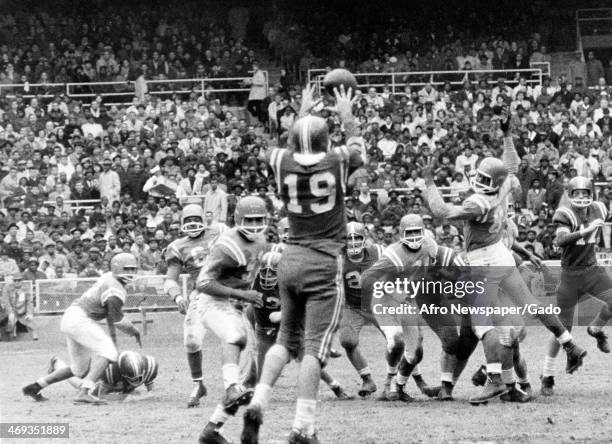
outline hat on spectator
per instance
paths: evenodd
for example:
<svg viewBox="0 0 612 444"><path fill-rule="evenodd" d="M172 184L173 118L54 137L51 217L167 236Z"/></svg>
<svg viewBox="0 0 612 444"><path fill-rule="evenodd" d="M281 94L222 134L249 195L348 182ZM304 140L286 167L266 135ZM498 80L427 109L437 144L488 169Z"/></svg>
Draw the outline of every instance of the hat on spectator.
<svg viewBox="0 0 612 444"><path fill-rule="evenodd" d="M158 166L156 166L150 170L150 174L155 174L161 171L160 167Z"/></svg>
<svg viewBox="0 0 612 444"><path fill-rule="evenodd" d="M88 252L91 253L101 253L100 249L98 247L94 246L93 246L89 248Z"/></svg>
<svg viewBox="0 0 612 444"><path fill-rule="evenodd" d="M102 160L102 164L105 165L111 165L112 163L111 159L106 158Z"/></svg>
<svg viewBox="0 0 612 444"><path fill-rule="evenodd" d="M32 257L27 261L30 263L34 263L38 264L39 262L38 258L34 257Z"/></svg>
<svg viewBox="0 0 612 444"><path fill-rule="evenodd" d="M7 228L7 230L10 230L12 227L19 228L17 224L15 223L11 223Z"/></svg>
<svg viewBox="0 0 612 444"><path fill-rule="evenodd" d="M76 231L77 232L81 233L81 229L77 227L75 227L70 230L71 235L72 233L73 235Z"/></svg>
<svg viewBox="0 0 612 444"><path fill-rule="evenodd" d="M55 247L56 245L57 244L53 241L49 241L44 244L44 248L51 247L49 246Z"/></svg>

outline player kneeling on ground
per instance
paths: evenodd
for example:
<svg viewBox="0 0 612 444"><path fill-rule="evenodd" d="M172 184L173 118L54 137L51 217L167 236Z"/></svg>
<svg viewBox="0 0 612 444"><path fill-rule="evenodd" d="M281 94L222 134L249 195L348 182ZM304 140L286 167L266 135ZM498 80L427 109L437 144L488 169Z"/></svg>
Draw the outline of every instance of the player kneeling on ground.
<svg viewBox="0 0 612 444"><path fill-rule="evenodd" d="M158 364L154 357L149 355L143 355L137 352L131 351L120 352L117 362L110 363L97 383L96 389L98 398L110 393L119 393L126 394L131 393L143 384L148 392L152 390L154 381L157 376L159 368ZM49 373L69 366L56 355L51 360L49 367ZM76 388L80 388L83 379L75 376L68 379L67 382Z"/></svg>
<svg viewBox="0 0 612 444"><path fill-rule="evenodd" d="M75 376L83 378L79 393L74 401L78 403L100 404L104 402L92 392L97 380L101 377L109 363L117 362L118 353L115 344L115 327L134 337L140 346L140 333L124 315L122 310L127 296L125 286L132 281L137 271L137 260L131 253L119 253L112 258L110 264L111 271L102 275L93 286L89 289L68 308L62 318L61 331L66 337L71 366L60 368L50 374L24 387L22 392L40 402L45 400L40 391L49 385ZM110 337L97 322L106 319L109 324Z"/></svg>

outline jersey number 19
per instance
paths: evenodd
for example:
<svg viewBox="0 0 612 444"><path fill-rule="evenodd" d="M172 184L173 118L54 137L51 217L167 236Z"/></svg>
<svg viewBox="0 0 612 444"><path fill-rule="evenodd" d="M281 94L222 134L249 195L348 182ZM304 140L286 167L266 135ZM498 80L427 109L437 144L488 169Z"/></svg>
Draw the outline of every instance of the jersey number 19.
<svg viewBox="0 0 612 444"><path fill-rule="evenodd" d="M302 181L297 174L288 174L284 179L283 183L287 186L288 190L289 201L287 205L287 209L290 213L301 214L308 211L305 207L310 209L310 212L317 214L325 213L333 209L336 203L336 180L334 175L329 171L324 171L311 175L307 181L305 177Z"/></svg>

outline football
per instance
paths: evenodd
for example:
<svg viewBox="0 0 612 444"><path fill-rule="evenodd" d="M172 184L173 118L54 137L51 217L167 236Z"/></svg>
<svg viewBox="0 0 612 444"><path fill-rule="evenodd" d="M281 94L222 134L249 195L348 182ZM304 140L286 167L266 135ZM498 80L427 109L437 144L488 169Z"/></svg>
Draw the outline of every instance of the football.
<svg viewBox="0 0 612 444"><path fill-rule="evenodd" d="M323 85L326 91L329 95L334 96L334 88L340 88L340 85L344 85L345 90L348 90L348 88L352 88L353 95L355 94L357 87L357 82L355 76L349 71L345 69L334 69L325 75L323 81Z"/></svg>

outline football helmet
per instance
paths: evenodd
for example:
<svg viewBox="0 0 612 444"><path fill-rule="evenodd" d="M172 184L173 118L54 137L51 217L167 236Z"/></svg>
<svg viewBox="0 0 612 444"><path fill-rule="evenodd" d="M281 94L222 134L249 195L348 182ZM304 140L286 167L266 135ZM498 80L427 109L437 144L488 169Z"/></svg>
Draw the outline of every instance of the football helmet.
<svg viewBox="0 0 612 444"><path fill-rule="evenodd" d="M302 154L312 154L322 152L327 152L330 145L329 130L326 122L323 118L311 115L307 115L296 120L291 128L288 142L290 147L296 152Z"/></svg>
<svg viewBox="0 0 612 444"><path fill-rule="evenodd" d="M144 356L144 374L143 381L145 385L150 386L158 375L159 366L155 358L150 355Z"/></svg>
<svg viewBox="0 0 612 444"><path fill-rule="evenodd" d="M102 376L102 380L105 385L109 387L115 387L121 380L121 374L119 370L118 364L115 362L111 362L106 368Z"/></svg>
<svg viewBox="0 0 612 444"><path fill-rule="evenodd" d="M508 175L508 171L503 162L499 159L491 157L487 157L481 161L476 170L476 174L471 180L471 186L476 193L483 194L493 194L498 192L500 187Z"/></svg>
<svg viewBox="0 0 612 444"><path fill-rule="evenodd" d="M279 240L284 243L288 242L289 236L289 221L287 217L280 219L277 225L278 231Z"/></svg>
<svg viewBox="0 0 612 444"><path fill-rule="evenodd" d="M425 236L424 225L423 221L420 215L416 214L408 214L401 218L399 227L400 241L402 243L412 250L416 250L420 249L424 241Z"/></svg>
<svg viewBox="0 0 612 444"><path fill-rule="evenodd" d="M196 204L189 204L184 207L181 216L181 231L190 237L195 238L199 236L205 230L203 210L201 206Z"/></svg>
<svg viewBox="0 0 612 444"><path fill-rule="evenodd" d="M114 277L124 285L132 281L136 276L138 267L138 263L134 255L130 253L122 252L113 256L110 262L110 269Z"/></svg>
<svg viewBox="0 0 612 444"><path fill-rule="evenodd" d="M136 352L130 351L125 351L119 354L117 363L121 376L130 386L135 387L139 386L144 382L145 366L143 356Z"/></svg>
<svg viewBox="0 0 612 444"><path fill-rule="evenodd" d="M576 176L569 181L568 188L568 195L572 206L576 208L585 208L590 206L593 201L593 189L591 180L585 177L581 176ZM588 194L588 196L580 196L574 197L574 193L577 191L586 191Z"/></svg>
<svg viewBox="0 0 612 444"><path fill-rule="evenodd" d="M254 196L248 196L241 199L237 204L234 216L235 225L240 233L249 240L253 241L267 230L267 212L265 203L261 198Z"/></svg>
<svg viewBox="0 0 612 444"><path fill-rule="evenodd" d="M259 282L262 289L267 290L272 290L276 285L278 281L278 268L282 255L280 252L269 251L264 254L261 260L261 266L259 272Z"/></svg>
<svg viewBox="0 0 612 444"><path fill-rule="evenodd" d="M365 247L365 228L363 224L356 222L349 222L347 225L347 254L354 257L361 255Z"/></svg>

